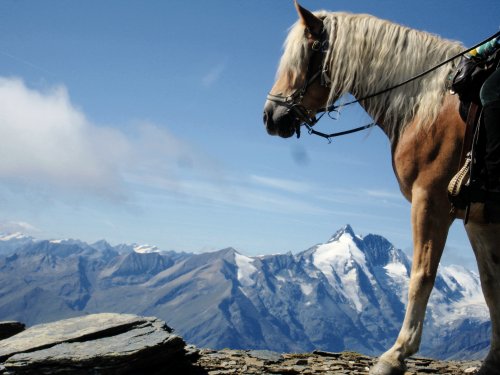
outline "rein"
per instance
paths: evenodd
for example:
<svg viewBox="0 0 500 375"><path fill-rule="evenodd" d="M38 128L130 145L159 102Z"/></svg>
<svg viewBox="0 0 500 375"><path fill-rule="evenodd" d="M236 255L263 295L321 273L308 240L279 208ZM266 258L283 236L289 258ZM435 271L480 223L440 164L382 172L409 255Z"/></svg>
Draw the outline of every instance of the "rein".
<svg viewBox="0 0 500 375"><path fill-rule="evenodd" d="M427 70L399 83L387 88L352 101L339 105L333 104L327 107L318 109L316 112L321 114L316 116L313 111L305 108L302 104L302 100L305 95L308 88L316 79L321 78L321 86L329 87L328 80L325 76L327 72L323 68L323 58L319 68L315 73L311 74L311 67L314 55L319 52L325 54L328 47L328 42L325 35L326 34L324 26L319 34L310 33L317 38L312 45L313 54L311 54L307 70L305 83L302 87L286 97L278 94L268 94L267 99L283 106L287 107L289 112L293 113L300 122L296 129L297 138L300 138L301 133L300 128L303 124L307 129L309 134L317 135L326 139L331 143L332 138L365 130L377 125L376 121L353 129L328 134L313 129L313 126L327 113L331 119L335 119L329 115L333 112L338 112L339 108L358 103L386 93L421 78L493 39L500 36L500 31L471 47L451 57Z"/></svg>
<svg viewBox="0 0 500 375"><path fill-rule="evenodd" d="M361 98L345 103L341 105L332 105L326 108L318 110L321 112L329 112L334 111L340 107L341 107L357 103L378 96L395 89L405 85L422 77L432 72L456 59L464 55L480 46L485 43L495 38L500 36L500 31L496 32L496 33L482 41L471 47L449 58L433 67L410 78L404 81L394 85L390 87L379 91L365 96Z"/></svg>
<svg viewBox="0 0 500 375"><path fill-rule="evenodd" d="M377 125L375 122L373 122L362 126L344 131L337 132L328 134L318 131L317 131L307 124L303 124L308 128L308 133L311 134L319 136L324 138L327 139L328 143L332 143L332 138L333 138L353 133L361 131L368 129ZM297 138L300 138L300 126L297 130ZM320 119L322 116L321 114Z"/></svg>

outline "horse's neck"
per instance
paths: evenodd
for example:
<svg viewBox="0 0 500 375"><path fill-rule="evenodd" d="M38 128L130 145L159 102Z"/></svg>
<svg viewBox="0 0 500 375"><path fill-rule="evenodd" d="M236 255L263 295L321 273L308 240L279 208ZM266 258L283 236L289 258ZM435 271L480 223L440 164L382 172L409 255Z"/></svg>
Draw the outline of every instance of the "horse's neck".
<svg viewBox="0 0 500 375"><path fill-rule="evenodd" d="M344 33L339 32L337 49L331 51L332 62L331 69L341 66L338 76L333 78L333 87L343 87L343 92L349 92L359 99L395 86L411 77L421 73L443 61L449 56L459 51L461 47L457 44L448 42L429 34L410 29L371 17L360 18L356 26ZM381 127L392 140L397 139L407 125L417 119L417 126L431 123L437 115L445 90L445 80L451 66L446 66L419 79L366 100L360 103L367 112ZM338 29L343 26L339 20ZM358 40L364 40L361 45Z"/></svg>

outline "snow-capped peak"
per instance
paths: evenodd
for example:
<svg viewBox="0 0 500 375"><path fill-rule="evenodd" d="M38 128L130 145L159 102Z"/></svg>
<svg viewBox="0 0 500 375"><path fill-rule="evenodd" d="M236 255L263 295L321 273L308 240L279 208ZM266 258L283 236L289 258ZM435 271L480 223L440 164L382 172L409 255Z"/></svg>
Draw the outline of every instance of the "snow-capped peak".
<svg viewBox="0 0 500 375"><path fill-rule="evenodd" d="M368 269L365 255L359 248L354 240L356 236L350 226L347 225L337 232L328 243L318 246L312 254L313 261L311 262L325 275L331 286L340 291L353 304L357 311L362 311L362 302L360 298L360 294L359 273L360 269L367 275L372 275Z"/></svg>
<svg viewBox="0 0 500 375"><path fill-rule="evenodd" d="M137 253L143 253L141 254L148 253L160 253L160 249L156 246L150 245L145 244L141 245L134 244L133 246L133 250Z"/></svg>
<svg viewBox="0 0 500 375"><path fill-rule="evenodd" d="M352 237L353 238L357 237L356 236L352 228L348 223L341 228L332 236L328 242L334 242L344 235L348 235Z"/></svg>

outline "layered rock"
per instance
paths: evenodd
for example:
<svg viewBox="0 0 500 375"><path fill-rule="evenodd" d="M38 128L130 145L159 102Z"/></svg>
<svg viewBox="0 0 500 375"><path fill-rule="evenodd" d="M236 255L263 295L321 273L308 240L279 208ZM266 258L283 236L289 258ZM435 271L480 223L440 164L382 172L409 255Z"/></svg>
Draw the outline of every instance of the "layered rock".
<svg viewBox="0 0 500 375"><path fill-rule="evenodd" d="M86 374L90 373L107 374L152 374L175 364L180 365L185 356L185 343L182 338L174 334L166 324L157 318L147 318L124 314L109 314L105 313L70 319L34 326L10 338L0 341L0 360L3 366L2 373L7 374Z"/></svg>

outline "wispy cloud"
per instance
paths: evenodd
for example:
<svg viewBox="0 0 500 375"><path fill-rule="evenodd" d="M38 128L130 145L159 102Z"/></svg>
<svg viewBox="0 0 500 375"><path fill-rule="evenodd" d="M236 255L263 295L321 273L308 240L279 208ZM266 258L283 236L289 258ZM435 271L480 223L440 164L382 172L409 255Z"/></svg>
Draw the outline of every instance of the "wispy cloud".
<svg viewBox="0 0 500 375"><path fill-rule="evenodd" d="M17 221L0 221L0 233L14 233L19 232L27 234L36 234L42 231L39 230L39 229L29 223L21 221L15 222Z"/></svg>
<svg viewBox="0 0 500 375"><path fill-rule="evenodd" d="M5 51L0 51L0 54L13 60L19 63L21 63L32 68L49 75L54 76L54 74L45 69L38 65L24 59L17 56L15 56Z"/></svg>
<svg viewBox="0 0 500 375"><path fill-rule="evenodd" d="M282 192L250 183L244 179L239 179L234 176L224 176L224 180L217 180L212 177L204 178L198 174L195 178L173 179L163 176L129 176L130 182L141 185L145 194L158 196L158 199L167 199L173 197L178 201L195 204L199 207L204 206L221 205L236 208L242 208L260 211L284 214L289 213L314 214L327 214L329 211L306 200L301 196L291 196Z"/></svg>
<svg viewBox="0 0 500 375"><path fill-rule="evenodd" d="M368 196L376 198L381 198L393 200L402 200L404 199L401 193L402 192L397 191L377 190L372 190L366 189L364 190L363 190Z"/></svg>
<svg viewBox="0 0 500 375"><path fill-rule="evenodd" d="M203 76L202 81L203 86L208 87L210 87L218 81L222 75L226 68L226 64L224 63L219 63L211 68L207 73Z"/></svg>
<svg viewBox="0 0 500 375"><path fill-rule="evenodd" d="M256 183L265 187L273 188L279 190L295 193L305 193L313 188L309 184L300 181L296 181L288 179L281 179L272 177L268 177L253 175L249 176L251 181Z"/></svg>

